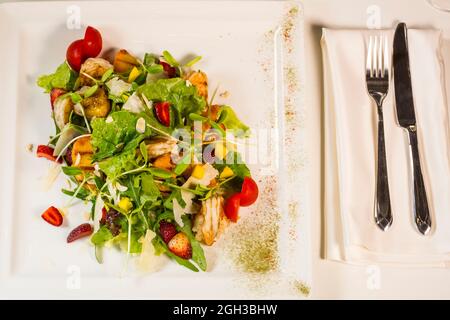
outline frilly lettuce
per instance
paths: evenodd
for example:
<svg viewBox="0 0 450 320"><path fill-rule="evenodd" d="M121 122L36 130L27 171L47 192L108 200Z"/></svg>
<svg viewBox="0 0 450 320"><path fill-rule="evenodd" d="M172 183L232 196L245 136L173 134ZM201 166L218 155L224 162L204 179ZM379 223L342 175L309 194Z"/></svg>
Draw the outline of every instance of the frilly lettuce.
<svg viewBox="0 0 450 320"><path fill-rule="evenodd" d="M221 106L219 111L217 123L224 125L227 130L233 130L237 137L245 137L249 135L250 131L249 127L242 122L237 116L234 110L230 106Z"/></svg>
<svg viewBox="0 0 450 320"><path fill-rule="evenodd" d="M77 74L70 68L66 62L63 62L57 69L53 74L45 75L38 78L37 82L38 86L42 87L46 92L50 92L54 88L58 88L63 89L69 91L73 89L77 76Z"/></svg>

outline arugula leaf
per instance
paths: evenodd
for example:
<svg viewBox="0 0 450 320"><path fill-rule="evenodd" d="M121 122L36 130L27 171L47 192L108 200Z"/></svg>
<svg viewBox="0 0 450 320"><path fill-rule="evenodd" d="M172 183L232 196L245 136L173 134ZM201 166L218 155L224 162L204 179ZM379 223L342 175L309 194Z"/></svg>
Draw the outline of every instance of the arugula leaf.
<svg viewBox="0 0 450 320"><path fill-rule="evenodd" d="M173 174L173 173L164 169L156 168L150 168L150 172L155 176L163 179L167 179L172 178Z"/></svg>
<svg viewBox="0 0 450 320"><path fill-rule="evenodd" d="M95 94L97 91L99 87L99 85L97 84L95 84L84 92L84 98L88 98Z"/></svg>
<svg viewBox="0 0 450 320"><path fill-rule="evenodd" d="M43 88L48 94L53 88L57 88L64 89L70 91L73 89L77 76L76 72L71 69L68 65L67 62L63 62L56 70L53 74L45 75L39 77L37 81L37 85Z"/></svg>
<svg viewBox="0 0 450 320"><path fill-rule="evenodd" d="M154 240L153 241L153 246L154 244L156 252L161 252L166 254L166 255L174 260L179 264L191 270L192 271L197 272L199 271L197 267L196 267L188 260L183 259L177 256L170 251L169 250L166 244L165 244L160 236L156 236Z"/></svg>
<svg viewBox="0 0 450 320"><path fill-rule="evenodd" d="M185 64L186 67L191 67L203 58L200 56L198 56L194 58Z"/></svg>
<svg viewBox="0 0 450 320"><path fill-rule="evenodd" d="M184 119L187 118L190 113L199 113L204 110L206 103L205 99L199 95L195 86L187 86L186 81L180 78L172 78L170 79L160 79L154 82L148 83L141 86L137 89L138 94L143 94L148 99L154 101L167 101L176 112L176 120L173 122L176 127L184 125Z"/></svg>
<svg viewBox="0 0 450 320"><path fill-rule="evenodd" d="M97 246L102 246L107 242L112 239L113 239L113 236L110 230L105 226L101 226L97 231L97 232L92 235L91 240L92 244L96 245Z"/></svg>
<svg viewBox="0 0 450 320"><path fill-rule="evenodd" d="M185 163L181 162L179 163L178 163L174 170L174 173L178 176L182 174L190 165L189 163Z"/></svg>
<svg viewBox="0 0 450 320"><path fill-rule="evenodd" d="M248 126L241 121L240 121L235 112L230 106L222 106L219 111L217 123L224 125L227 130L234 130L237 137L246 137L250 134L250 130Z"/></svg>
<svg viewBox="0 0 450 320"><path fill-rule="evenodd" d="M162 65L158 63L156 58L154 55L147 53L146 53L144 57L143 65L145 70L149 73L151 74L155 74L162 73L164 70Z"/></svg>
<svg viewBox="0 0 450 320"><path fill-rule="evenodd" d="M132 142L130 149L138 146L143 137L136 130L136 124L138 117L134 114L125 110L111 113L112 122L102 118L96 118L92 120L91 124L93 132L92 133L92 145L96 150L93 161L97 161L111 156L126 149L127 145Z"/></svg>
<svg viewBox="0 0 450 320"><path fill-rule="evenodd" d="M103 75L101 79L101 83L102 81L103 83L107 81L113 73L114 69L112 68L111 68L107 70Z"/></svg>
<svg viewBox="0 0 450 320"><path fill-rule="evenodd" d="M145 173L140 175L141 179L141 184L142 192L146 195L153 198L154 197L155 199L161 196L160 190L158 188L154 180L152 175L148 173Z"/></svg>
<svg viewBox="0 0 450 320"><path fill-rule="evenodd" d="M148 160L148 153L146 145L144 141L140 143L139 148L142 156L144 160L145 164L147 164Z"/></svg>
<svg viewBox="0 0 450 320"><path fill-rule="evenodd" d="M145 112L141 112L138 116L143 118L145 121L147 126L152 129L157 133L155 134L161 134L161 133L170 135L172 133L172 129L171 127L167 127L161 124L157 119L153 111L147 108Z"/></svg>
<svg viewBox="0 0 450 320"><path fill-rule="evenodd" d="M202 271L206 271L207 267L207 263L202 246L200 244L196 239L192 231L192 224L191 220L188 216L184 216L182 217L184 225L181 229L181 231L185 233L189 239L191 244L192 250L192 259L199 267Z"/></svg>
<svg viewBox="0 0 450 320"><path fill-rule="evenodd" d="M163 52L163 56L166 62L173 67L178 67L179 65L178 61L166 50L164 51Z"/></svg>
<svg viewBox="0 0 450 320"><path fill-rule="evenodd" d="M88 200L88 199L91 194L89 191L84 188L80 188L77 194L76 193L76 198L80 199L81 200ZM72 197L75 195L75 191L71 191L66 189L61 189L61 191L62 193Z"/></svg>
<svg viewBox="0 0 450 320"><path fill-rule="evenodd" d="M83 173L83 172L80 168L74 167L63 166L61 168L64 174L70 176L75 176Z"/></svg>

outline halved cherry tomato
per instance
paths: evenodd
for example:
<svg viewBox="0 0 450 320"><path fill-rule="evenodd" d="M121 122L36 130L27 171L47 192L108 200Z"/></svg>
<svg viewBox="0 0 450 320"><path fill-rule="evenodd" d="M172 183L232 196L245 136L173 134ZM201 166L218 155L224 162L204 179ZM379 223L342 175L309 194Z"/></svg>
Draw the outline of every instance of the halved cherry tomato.
<svg viewBox="0 0 450 320"><path fill-rule="evenodd" d="M48 208L41 216L45 221L54 226L61 226L63 222L63 218L59 210L53 206L52 206Z"/></svg>
<svg viewBox="0 0 450 320"><path fill-rule="evenodd" d="M241 197L240 193L237 193L226 199L224 206L224 210L225 214L229 220L230 219L233 223L238 221L239 214L238 216L240 205Z"/></svg>
<svg viewBox="0 0 450 320"><path fill-rule="evenodd" d="M76 40L70 44L68 48L66 53L66 57L67 61L72 69L78 72L79 72L82 64L86 59L87 57L84 51L84 40L82 39L78 39L80 40Z"/></svg>
<svg viewBox="0 0 450 320"><path fill-rule="evenodd" d="M252 205L256 200L257 200L259 191L256 183L253 179L249 177L245 177L242 185L241 190L240 197L241 195L240 205L244 207Z"/></svg>
<svg viewBox="0 0 450 320"><path fill-rule="evenodd" d="M54 154L54 150L53 148L46 145L39 145L37 148L37 157L42 157L47 159L51 161L56 161L57 159L58 158L53 155ZM59 157L58 162L61 163L62 161L61 157L60 159Z"/></svg>
<svg viewBox="0 0 450 320"><path fill-rule="evenodd" d="M102 37L100 32L96 29L90 26L88 26L85 32L83 43L84 52L87 57L95 57L99 55L102 49Z"/></svg>
<svg viewBox="0 0 450 320"><path fill-rule="evenodd" d="M168 102L159 102L155 104L155 112L158 119L160 123L167 127L171 126L170 125L170 103Z"/></svg>
<svg viewBox="0 0 450 320"><path fill-rule="evenodd" d="M66 93L66 91L62 89L58 88L53 88L50 93L50 100L52 108L53 110L54 104L54 103L58 97Z"/></svg>

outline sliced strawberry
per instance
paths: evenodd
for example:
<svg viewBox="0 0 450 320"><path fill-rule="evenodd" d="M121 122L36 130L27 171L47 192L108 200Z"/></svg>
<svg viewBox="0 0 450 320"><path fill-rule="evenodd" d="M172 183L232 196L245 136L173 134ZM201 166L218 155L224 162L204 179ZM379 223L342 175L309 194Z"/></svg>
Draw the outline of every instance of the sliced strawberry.
<svg viewBox="0 0 450 320"><path fill-rule="evenodd" d="M159 102L155 104L155 112L158 119L160 123L167 127L171 126L170 125L170 103L168 102Z"/></svg>
<svg viewBox="0 0 450 320"><path fill-rule="evenodd" d="M160 234L163 240L166 244L178 233L174 224L171 223L166 221L161 221L160 224Z"/></svg>
<svg viewBox="0 0 450 320"><path fill-rule="evenodd" d="M160 61L160 64L163 68L169 78L173 78L177 76L177 73L176 68L171 66L167 63L163 61Z"/></svg>
<svg viewBox="0 0 450 320"><path fill-rule="evenodd" d="M186 234L179 232L169 241L168 246L169 250L173 253L179 257L187 260L192 258L192 247L188 238Z"/></svg>
<svg viewBox="0 0 450 320"><path fill-rule="evenodd" d="M93 233L93 229L91 225L89 223L85 223L80 225L71 231L67 238L67 243L70 243L76 240L90 235Z"/></svg>
<svg viewBox="0 0 450 320"><path fill-rule="evenodd" d="M50 93L50 100L52 108L53 110L54 104L54 103L58 97L66 93L66 91L62 89L58 88L53 88Z"/></svg>
<svg viewBox="0 0 450 320"><path fill-rule="evenodd" d="M45 221L54 226L56 226L58 227L62 225L63 221L63 217L59 210L53 206L52 206L48 208L41 216Z"/></svg>
<svg viewBox="0 0 450 320"><path fill-rule="evenodd" d="M39 145L37 148L37 157L42 157L47 159L51 161L56 161L57 159L58 158L53 155L54 151L54 149L53 148L46 145ZM58 162L61 163L62 161L61 157L60 159L59 157Z"/></svg>

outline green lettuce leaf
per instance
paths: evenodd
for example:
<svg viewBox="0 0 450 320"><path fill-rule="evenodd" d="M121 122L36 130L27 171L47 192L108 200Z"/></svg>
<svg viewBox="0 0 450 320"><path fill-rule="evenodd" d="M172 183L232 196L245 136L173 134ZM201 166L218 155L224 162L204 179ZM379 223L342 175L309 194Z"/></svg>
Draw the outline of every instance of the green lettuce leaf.
<svg viewBox="0 0 450 320"><path fill-rule="evenodd" d="M58 88L70 91L73 89L75 82L77 78L77 73L70 68L66 62L63 62L57 69L53 74L45 75L39 77L37 81L37 85L44 89L48 93L54 88Z"/></svg>
<svg viewBox="0 0 450 320"><path fill-rule="evenodd" d="M103 246L104 244L114 238L110 230L105 226L101 226L97 231L97 232L92 235L91 240L92 244L96 245L97 246Z"/></svg>
<svg viewBox="0 0 450 320"><path fill-rule="evenodd" d="M237 116L234 110L229 106L222 106L219 111L217 123L224 125L227 130L234 130L237 137L245 137L249 135L250 131L249 127L242 122Z"/></svg>

